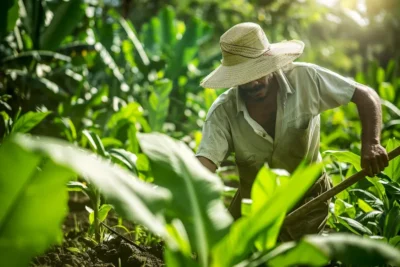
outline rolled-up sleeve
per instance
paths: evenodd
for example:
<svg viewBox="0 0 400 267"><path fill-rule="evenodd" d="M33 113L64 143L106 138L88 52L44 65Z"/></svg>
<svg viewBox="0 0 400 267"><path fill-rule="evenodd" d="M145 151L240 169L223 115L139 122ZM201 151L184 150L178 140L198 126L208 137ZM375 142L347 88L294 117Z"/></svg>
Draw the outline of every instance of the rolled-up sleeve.
<svg viewBox="0 0 400 267"><path fill-rule="evenodd" d="M206 120L203 126L202 135L202 139L196 154L196 156L201 156L211 160L218 168L221 163L227 156L231 150L231 135L230 131L229 122L224 110L221 106L213 110L208 115Z"/></svg>
<svg viewBox="0 0 400 267"><path fill-rule="evenodd" d="M315 67L316 73L316 79L318 88L319 96L319 112L334 108L349 103L354 93L356 86L356 82L348 78L346 78L336 73L321 67L317 66Z"/></svg>

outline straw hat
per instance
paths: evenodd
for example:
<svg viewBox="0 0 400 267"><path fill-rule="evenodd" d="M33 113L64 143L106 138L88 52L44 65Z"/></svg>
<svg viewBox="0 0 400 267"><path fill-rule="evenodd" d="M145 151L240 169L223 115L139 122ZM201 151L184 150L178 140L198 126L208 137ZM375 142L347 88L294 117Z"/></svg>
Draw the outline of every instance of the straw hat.
<svg viewBox="0 0 400 267"><path fill-rule="evenodd" d="M220 66L203 79L200 84L204 88L228 88L247 83L267 75L281 68L294 60L302 54L304 46L303 42L295 40L270 44L263 30L258 24L248 22L235 25L223 34L220 39L220 45L223 59Z"/></svg>

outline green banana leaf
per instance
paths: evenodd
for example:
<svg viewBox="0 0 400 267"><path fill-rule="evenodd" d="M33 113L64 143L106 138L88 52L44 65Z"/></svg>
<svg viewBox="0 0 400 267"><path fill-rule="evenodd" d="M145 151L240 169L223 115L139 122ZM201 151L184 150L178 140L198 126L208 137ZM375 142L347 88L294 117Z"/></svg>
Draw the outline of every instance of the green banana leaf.
<svg viewBox="0 0 400 267"><path fill-rule="evenodd" d="M153 134L139 134L138 136L140 145L146 155L149 157L154 177L154 183L170 189L173 196L172 205L168 207L167 214L182 221L188 235L191 247L198 254L200 266L208 266L209 253L214 245L222 238L226 235L232 222L232 218L225 208L221 199L223 185L217 176L208 171L198 160L187 146L165 135L151 133Z"/></svg>

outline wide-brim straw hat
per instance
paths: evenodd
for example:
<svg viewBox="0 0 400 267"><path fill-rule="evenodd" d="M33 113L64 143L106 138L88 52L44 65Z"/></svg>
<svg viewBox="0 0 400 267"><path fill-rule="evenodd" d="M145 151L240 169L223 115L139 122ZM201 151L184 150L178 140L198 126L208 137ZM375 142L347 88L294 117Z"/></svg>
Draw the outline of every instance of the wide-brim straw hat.
<svg viewBox="0 0 400 267"><path fill-rule="evenodd" d="M304 47L304 42L296 40L286 41L270 44L263 30L258 24L248 22L235 25L223 34L220 39L220 45L223 58L219 67L218 67L201 81L200 85L205 88L228 88L244 84L260 78L274 72L292 62L302 54Z"/></svg>

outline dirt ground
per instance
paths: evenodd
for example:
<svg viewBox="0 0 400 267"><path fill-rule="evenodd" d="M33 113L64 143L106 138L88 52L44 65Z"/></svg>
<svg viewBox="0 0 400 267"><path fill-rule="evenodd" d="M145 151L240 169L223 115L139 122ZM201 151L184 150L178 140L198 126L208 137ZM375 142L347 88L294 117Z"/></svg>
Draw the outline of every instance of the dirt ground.
<svg viewBox="0 0 400 267"><path fill-rule="evenodd" d="M35 258L31 262L31 266L72 267L123 267L127 266L132 267L153 267L165 266L163 259L163 245L159 243L154 246L149 247L134 245L124 240L120 237L108 231L107 240L98 244L86 236L89 228L88 213L84 208L91 202L83 195L78 195L75 193L71 193L69 203L69 213L63 224L64 240L61 246L55 246L51 248L44 254ZM106 221L107 225L112 226L116 224L116 218L112 216Z"/></svg>

